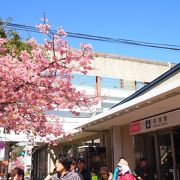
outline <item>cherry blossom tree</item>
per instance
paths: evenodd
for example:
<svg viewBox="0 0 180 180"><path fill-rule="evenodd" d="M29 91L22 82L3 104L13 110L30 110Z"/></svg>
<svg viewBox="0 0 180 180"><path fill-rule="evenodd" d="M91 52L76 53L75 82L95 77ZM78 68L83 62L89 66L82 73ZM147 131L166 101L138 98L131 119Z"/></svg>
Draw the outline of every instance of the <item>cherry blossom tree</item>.
<svg viewBox="0 0 180 180"><path fill-rule="evenodd" d="M45 39L43 44L39 44L33 39L28 40L27 44L31 47L27 50L23 50L18 54L12 49L11 53L6 51L6 44L10 41L6 38L0 38L0 115L0 126L15 131L27 131L39 136L44 137L50 134L57 136L62 135L62 122L57 119L58 118L52 117L48 118L47 113L50 110L67 108L74 114L78 115L78 110L85 110L97 102L96 97L89 96L83 91L78 90L72 83L73 73L78 73L87 74L89 70L92 70L91 61L93 57L92 47L88 44L81 44L79 49L73 49L68 43L65 38L66 34L64 30L61 27L57 29L57 34L53 34L51 30L51 26L47 23L47 19L43 19L43 23L35 26L49 38Z"/></svg>

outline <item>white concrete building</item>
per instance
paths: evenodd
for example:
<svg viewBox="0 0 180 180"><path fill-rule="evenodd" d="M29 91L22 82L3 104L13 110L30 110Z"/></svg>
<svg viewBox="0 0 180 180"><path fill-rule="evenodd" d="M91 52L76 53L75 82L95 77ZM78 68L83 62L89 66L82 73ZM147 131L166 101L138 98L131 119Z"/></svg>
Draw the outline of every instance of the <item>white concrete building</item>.
<svg viewBox="0 0 180 180"><path fill-rule="evenodd" d="M96 69L89 72L88 75L74 74L73 84L79 89L86 90L87 94L98 95L101 99L101 100L96 107L94 107L92 111L80 112L80 116L75 116L70 113L68 109L63 109L54 111L51 113L61 116L64 120L64 127L66 131L71 131L71 129L79 123L86 122L89 118L106 111L124 99L129 96L142 87L174 66L174 64L149 60L146 60L138 58L128 57L116 55L101 53L96 53L93 61L92 62L92 66Z"/></svg>

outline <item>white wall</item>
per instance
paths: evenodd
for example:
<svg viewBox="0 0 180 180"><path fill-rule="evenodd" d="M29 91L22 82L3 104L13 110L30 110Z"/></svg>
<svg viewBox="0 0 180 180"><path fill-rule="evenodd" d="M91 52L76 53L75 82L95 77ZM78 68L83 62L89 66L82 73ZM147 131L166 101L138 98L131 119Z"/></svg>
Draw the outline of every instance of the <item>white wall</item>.
<svg viewBox="0 0 180 180"><path fill-rule="evenodd" d="M149 82L151 81L162 74L166 71L170 69L168 63L159 62L143 60L143 59L134 58L126 57L120 57L119 55L119 58L114 59L110 57L109 58L101 57L96 57L94 61L93 62L93 66L97 69L94 71L89 72L89 74L93 75L97 75L99 76L119 78L127 80L136 80L144 82Z"/></svg>

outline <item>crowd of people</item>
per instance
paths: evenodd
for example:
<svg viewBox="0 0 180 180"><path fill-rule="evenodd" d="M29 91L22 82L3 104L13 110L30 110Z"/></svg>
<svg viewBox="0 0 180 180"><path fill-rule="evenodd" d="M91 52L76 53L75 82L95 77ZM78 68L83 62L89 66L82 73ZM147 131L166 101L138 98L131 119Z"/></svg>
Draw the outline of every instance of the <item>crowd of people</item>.
<svg viewBox="0 0 180 180"><path fill-rule="evenodd" d="M137 165L134 171L129 168L128 162L123 158L125 157L121 157L119 160L119 161L115 168L113 176L113 180L152 180L154 179L152 171L149 167L146 158L141 158L139 163Z"/></svg>
<svg viewBox="0 0 180 180"><path fill-rule="evenodd" d="M139 163L136 167L134 171L132 171L129 167L128 163L122 156L119 160L114 170L114 173L112 174L107 167L101 167L99 173L99 179L98 178L98 176L96 176L92 177L91 173L85 168L85 163L84 159L80 158L77 161L76 159L72 157L68 157L61 155L60 155L56 158L55 163L55 167L52 173L49 174L44 180L152 180L153 179L152 174L148 166L147 161L145 158L141 158ZM8 179L17 180L24 180L24 173L23 169L16 167L12 172L12 176Z"/></svg>
<svg viewBox="0 0 180 180"><path fill-rule="evenodd" d="M55 168L53 173L47 176L44 180L94 180L98 180L97 176L92 177L90 172L85 168L85 163L84 159L81 158L77 160L75 158L71 157L72 158L61 156L63 155L59 155L56 159L55 164ZM150 170L148 166L147 161L145 158L141 158L139 163L136 167L134 171L132 171L129 167L128 163L122 156L114 169L114 173L112 174L107 167L101 167L99 173L99 180L152 180L152 178Z"/></svg>
<svg viewBox="0 0 180 180"><path fill-rule="evenodd" d="M52 175L48 175L45 179L46 180L91 180L91 176L90 172L86 169L85 168L85 163L84 159L80 158L77 161L75 158L71 157L67 157L60 155L56 158L55 163L55 170L53 174Z"/></svg>

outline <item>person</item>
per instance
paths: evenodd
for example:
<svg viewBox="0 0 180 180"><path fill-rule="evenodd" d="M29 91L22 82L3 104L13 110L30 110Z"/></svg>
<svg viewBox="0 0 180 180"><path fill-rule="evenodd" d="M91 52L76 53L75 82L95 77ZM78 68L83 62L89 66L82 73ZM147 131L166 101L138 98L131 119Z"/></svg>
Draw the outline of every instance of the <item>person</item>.
<svg viewBox="0 0 180 180"><path fill-rule="evenodd" d="M78 172L77 161L78 160L74 157L70 157L72 161L71 167L70 170L72 172Z"/></svg>
<svg viewBox="0 0 180 180"><path fill-rule="evenodd" d="M17 168L19 167L14 167L16 168L12 169L11 176L12 177L8 178L14 180L12 179L16 176L17 172Z"/></svg>
<svg viewBox="0 0 180 180"><path fill-rule="evenodd" d="M125 179L131 180L135 180L135 178L133 174L132 173L131 169L130 169L127 161L122 157L119 159L119 161L114 171L114 180L127 180Z"/></svg>
<svg viewBox="0 0 180 180"><path fill-rule="evenodd" d="M70 167L71 169L72 162L71 158L65 157L61 155L60 155L56 158L55 162L56 172L51 178L51 180L81 180L81 179L78 174L74 172L70 172Z"/></svg>
<svg viewBox="0 0 180 180"><path fill-rule="evenodd" d="M148 165L147 160L146 158L142 158L141 157L140 162L135 169L135 172L137 176L137 179L150 180L152 180L153 179L151 171Z"/></svg>
<svg viewBox="0 0 180 180"><path fill-rule="evenodd" d="M82 175L84 179L85 180L91 180L91 176L90 172L86 169L85 168L85 160L83 158L79 158L77 164L78 170Z"/></svg>
<svg viewBox="0 0 180 180"><path fill-rule="evenodd" d="M13 173L13 177L14 175L13 180L24 180L24 170L20 168L16 167L15 169L14 167Z"/></svg>
<svg viewBox="0 0 180 180"><path fill-rule="evenodd" d="M51 180L52 176L51 174L52 173L48 174L44 180Z"/></svg>
<svg viewBox="0 0 180 180"><path fill-rule="evenodd" d="M121 164L120 169L121 174L120 175L118 178L118 180L136 180L135 176L132 174L127 162L128 161L123 161L125 162Z"/></svg>
<svg viewBox="0 0 180 180"><path fill-rule="evenodd" d="M119 161L116 166L113 174L114 180L118 180L119 176L120 174L121 176L121 169L120 168L122 164L126 164L127 162L127 166L128 165L127 161L125 161L124 157L120 157L119 160Z"/></svg>
<svg viewBox="0 0 180 180"><path fill-rule="evenodd" d="M77 173L81 179L81 180L85 180L84 179L82 175L78 170L77 165L77 159L75 157L71 157L72 162L71 166L70 171L73 172Z"/></svg>
<svg viewBox="0 0 180 180"><path fill-rule="evenodd" d="M101 167L100 170L100 180L113 180L113 176L112 173L110 173L107 167Z"/></svg>
<svg viewBox="0 0 180 180"><path fill-rule="evenodd" d="M43 180L51 180L51 178L56 172L56 168L54 168L52 173L51 171L46 178Z"/></svg>

